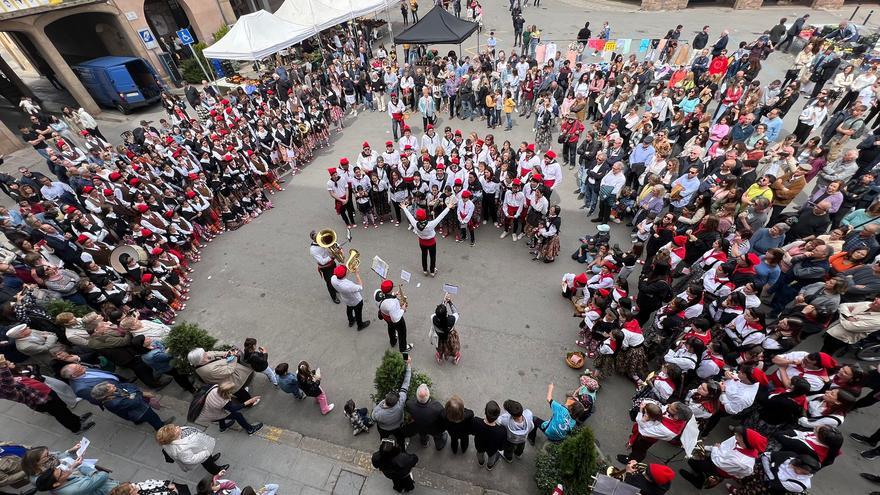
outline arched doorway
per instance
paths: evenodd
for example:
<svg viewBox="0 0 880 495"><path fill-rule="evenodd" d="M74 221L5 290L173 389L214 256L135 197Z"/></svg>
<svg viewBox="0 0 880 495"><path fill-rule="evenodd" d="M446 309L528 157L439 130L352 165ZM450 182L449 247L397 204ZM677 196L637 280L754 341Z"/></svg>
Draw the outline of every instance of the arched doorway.
<svg viewBox="0 0 880 495"><path fill-rule="evenodd" d="M61 18L47 25L45 29L45 33L68 64L73 65L88 60L104 56L137 56L137 52L130 44L129 40L122 31L117 17L107 13L82 13Z"/></svg>
<svg viewBox="0 0 880 495"><path fill-rule="evenodd" d="M192 27L186 12L177 0L144 0L144 13L145 19L165 52L178 52L180 47L175 49L176 32L180 29L187 28L198 43L198 33Z"/></svg>

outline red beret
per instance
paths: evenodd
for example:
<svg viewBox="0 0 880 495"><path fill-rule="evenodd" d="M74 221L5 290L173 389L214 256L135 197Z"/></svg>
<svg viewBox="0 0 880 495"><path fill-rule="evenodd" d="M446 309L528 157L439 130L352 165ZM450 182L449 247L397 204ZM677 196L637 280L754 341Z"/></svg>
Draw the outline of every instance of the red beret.
<svg viewBox="0 0 880 495"><path fill-rule="evenodd" d="M472 197L472 193L468 190L464 190L461 195L463 199L464 198L466 199Z"/></svg>
<svg viewBox="0 0 880 495"><path fill-rule="evenodd" d="M753 429L747 428L745 432L745 441L749 447L760 452L766 451L768 445L768 441L766 437L760 433Z"/></svg>
<svg viewBox="0 0 880 495"><path fill-rule="evenodd" d="M585 272L578 275L574 278L575 282L576 282L581 285L586 285L588 281L588 277L586 273Z"/></svg>
<svg viewBox="0 0 880 495"><path fill-rule="evenodd" d="M153 275L149 273L146 273L142 275L141 279L142 283L149 283L152 281L153 277Z"/></svg>
<svg viewBox="0 0 880 495"><path fill-rule="evenodd" d="M458 129L456 129L454 133L454 135L460 136L462 135L462 131Z"/></svg>
<svg viewBox="0 0 880 495"><path fill-rule="evenodd" d="M544 156L551 159L555 159L557 155L552 150L548 150L545 154Z"/></svg>
<svg viewBox="0 0 880 495"><path fill-rule="evenodd" d="M255 152L251 149L248 149L246 152L247 156L251 157L254 153Z"/></svg>
<svg viewBox="0 0 880 495"><path fill-rule="evenodd" d="M463 182L461 178L456 178L454 181L454 185L460 186L463 185Z"/></svg>
<svg viewBox="0 0 880 495"><path fill-rule="evenodd" d="M362 148L369 148L370 146L368 142L366 141L362 143Z"/></svg>
<svg viewBox="0 0 880 495"><path fill-rule="evenodd" d="M224 108L226 109L224 110L226 114L231 114L232 112L232 108L230 107L226 107L228 108Z"/></svg>
<svg viewBox="0 0 880 495"><path fill-rule="evenodd" d="M75 207L70 205L66 205L64 209L65 213L70 214L76 211L77 211Z"/></svg>
<svg viewBox="0 0 880 495"><path fill-rule="evenodd" d="M337 169L334 167L332 167L327 169L328 174L331 176L337 173Z"/></svg>
<svg viewBox="0 0 880 495"><path fill-rule="evenodd" d="M347 269L345 265L337 265L335 269L334 270L334 275L338 278L340 279L345 277L347 273Z"/></svg>
<svg viewBox="0 0 880 495"><path fill-rule="evenodd" d="M224 160L227 161L232 161L233 158L231 154L228 153L224 155Z"/></svg>
<svg viewBox="0 0 880 495"><path fill-rule="evenodd" d="M176 158L182 155L182 150L180 149L176 149L172 154L173 157Z"/></svg>
<svg viewBox="0 0 880 495"><path fill-rule="evenodd" d="M535 150L535 145L532 143L527 145L527 151L534 152Z"/></svg>
<svg viewBox="0 0 880 495"><path fill-rule="evenodd" d="M152 231L148 229L144 228L142 229L141 230L141 236L144 237L148 237L152 235Z"/></svg>
<svg viewBox="0 0 880 495"><path fill-rule="evenodd" d="M658 485L665 485L670 483L675 477L675 472L667 466L662 464L649 464L648 471L651 479Z"/></svg>
<svg viewBox="0 0 880 495"><path fill-rule="evenodd" d="M393 288L393 282L390 280L383 280L380 285L380 290L384 293L390 293Z"/></svg>
<svg viewBox="0 0 880 495"><path fill-rule="evenodd" d="M186 197L190 199L194 198L196 195L197 194L193 191L187 191L185 194Z"/></svg>
<svg viewBox="0 0 880 495"><path fill-rule="evenodd" d="M224 98L222 99L221 99L220 103L225 106L226 105L228 105L230 103L228 99Z"/></svg>
<svg viewBox="0 0 880 495"><path fill-rule="evenodd" d="M136 156L135 153L130 150L127 150L126 153L127 158L132 159Z"/></svg>
<svg viewBox="0 0 880 495"><path fill-rule="evenodd" d="M426 210L419 208L421 209L417 209L415 213L415 217L417 221L423 221L427 219L427 215Z"/></svg>
<svg viewBox="0 0 880 495"><path fill-rule="evenodd" d="M413 149L411 145L405 145L404 147L404 151L408 150L412 150Z"/></svg>
<svg viewBox="0 0 880 495"><path fill-rule="evenodd" d="M227 145L226 148L226 150L231 152L232 151L236 148L235 147L231 145Z"/></svg>
<svg viewBox="0 0 880 495"><path fill-rule="evenodd" d="M171 136L167 136L165 140L166 144L170 144L174 142L174 140Z"/></svg>
<svg viewBox="0 0 880 495"><path fill-rule="evenodd" d="M340 159L339 162L340 165L347 165L349 164L349 160L345 157L344 157Z"/></svg>
<svg viewBox="0 0 880 495"><path fill-rule="evenodd" d="M93 191L94 189L94 187L90 185L87 185L83 187L83 193L87 194Z"/></svg>
<svg viewBox="0 0 880 495"><path fill-rule="evenodd" d="M77 242L79 243L83 243L87 241L89 239L86 235L82 234L80 234L77 238Z"/></svg>
<svg viewBox="0 0 880 495"><path fill-rule="evenodd" d="M438 170L444 170L445 168L444 164L440 163L435 167L437 171Z"/></svg>
<svg viewBox="0 0 880 495"><path fill-rule="evenodd" d="M267 89L267 94L272 95L274 94L274 91L270 89L268 91Z"/></svg>
<svg viewBox="0 0 880 495"><path fill-rule="evenodd" d="M403 178L403 182L408 183L412 183L414 180L412 176L408 176Z"/></svg>
<svg viewBox="0 0 880 495"><path fill-rule="evenodd" d="M403 127L403 131L406 132L410 131L411 130L409 126L408 125L404 125Z"/></svg>
<svg viewBox="0 0 880 495"><path fill-rule="evenodd" d="M819 356L818 363L823 369L829 369L834 368L838 365L837 361L828 354L824 352L819 352L818 355Z"/></svg>
<svg viewBox="0 0 880 495"><path fill-rule="evenodd" d="M434 126L432 124L428 124L426 128L426 130L434 129Z"/></svg>
<svg viewBox="0 0 880 495"><path fill-rule="evenodd" d="M174 216L174 211L172 210L167 210L164 214L165 217L170 219L171 218Z"/></svg>
<svg viewBox="0 0 880 495"><path fill-rule="evenodd" d="M160 247L155 247L155 248L151 250L151 254L157 256L163 253L165 251Z"/></svg>
<svg viewBox="0 0 880 495"><path fill-rule="evenodd" d="M105 188L104 190L103 188L103 195L106 196L112 196L114 193L112 189Z"/></svg>
<svg viewBox="0 0 880 495"><path fill-rule="evenodd" d="M749 253L746 257L747 260L749 264L753 266L756 265L760 264L760 260L759 256L755 253Z"/></svg>
<svg viewBox="0 0 880 495"><path fill-rule="evenodd" d="M483 146L484 144L484 140L480 139L479 138L476 142L476 145L479 146Z"/></svg>
<svg viewBox="0 0 880 495"><path fill-rule="evenodd" d="M114 171L109 174L109 178L111 181L115 181L121 178L121 174L118 172Z"/></svg>
<svg viewBox="0 0 880 495"><path fill-rule="evenodd" d="M141 182L139 178L134 177L129 180L129 184L132 186L136 186Z"/></svg>
<svg viewBox="0 0 880 495"><path fill-rule="evenodd" d="M217 111L215 109L211 109L209 112L210 117L211 116L215 116L217 115Z"/></svg>
<svg viewBox="0 0 880 495"><path fill-rule="evenodd" d="M513 185L521 186L522 184L522 182L520 178L514 178L512 182Z"/></svg>
<svg viewBox="0 0 880 495"><path fill-rule="evenodd" d="M137 205L136 204L136 208L139 212L144 213L149 210L149 209L148 205L142 203Z"/></svg>
<svg viewBox="0 0 880 495"><path fill-rule="evenodd" d="M531 174L530 180L534 181L541 182L543 179L542 175L538 173L535 173Z"/></svg>
<svg viewBox="0 0 880 495"><path fill-rule="evenodd" d="M196 180L198 179L198 175L195 173L189 173L188 176L189 179L192 180Z"/></svg>
<svg viewBox="0 0 880 495"><path fill-rule="evenodd" d="M385 146L387 147L389 147L393 146L393 142L391 141L386 141Z"/></svg>
<svg viewBox="0 0 880 495"><path fill-rule="evenodd" d="M141 168L140 165L136 164L132 164L131 168L135 171L140 171Z"/></svg>
<svg viewBox="0 0 880 495"><path fill-rule="evenodd" d="M79 132L81 133L80 134L84 136L88 136L90 134L87 130L83 130Z"/></svg>
<svg viewBox="0 0 880 495"><path fill-rule="evenodd" d="M460 164L460 159L458 157L454 157L452 158L451 159L451 163L456 164Z"/></svg>

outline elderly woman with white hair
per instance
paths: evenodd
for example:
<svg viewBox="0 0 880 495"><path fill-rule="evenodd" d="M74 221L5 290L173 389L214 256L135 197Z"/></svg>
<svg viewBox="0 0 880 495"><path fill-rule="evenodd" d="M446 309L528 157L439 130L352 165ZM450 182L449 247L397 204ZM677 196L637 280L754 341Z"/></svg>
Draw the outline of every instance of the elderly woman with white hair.
<svg viewBox="0 0 880 495"><path fill-rule="evenodd" d="M235 397L243 403L252 398L245 387L253 375L253 369L238 362L238 355L231 351L208 351L199 347L189 352L186 359L195 369L197 375L207 384L220 384L228 381L235 384Z"/></svg>
<svg viewBox="0 0 880 495"><path fill-rule="evenodd" d="M91 396L100 407L107 410L120 417L136 424L148 423L157 431L166 424L172 423L175 419L173 416L166 420L161 419L151 406L151 397L147 397L136 385L129 383L113 383L109 381L105 381L94 386L91 391Z"/></svg>

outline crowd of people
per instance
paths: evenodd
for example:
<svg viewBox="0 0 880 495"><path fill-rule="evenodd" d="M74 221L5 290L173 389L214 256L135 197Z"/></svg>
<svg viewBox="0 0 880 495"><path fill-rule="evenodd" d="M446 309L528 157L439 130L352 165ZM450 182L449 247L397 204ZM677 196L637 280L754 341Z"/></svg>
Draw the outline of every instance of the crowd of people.
<svg viewBox="0 0 880 495"><path fill-rule="evenodd" d="M437 275L436 235L475 245L477 234L494 226L500 238L524 239L535 261L553 262L559 255L561 185L568 181L597 230L582 238L571 257L586 268L563 276L562 291L581 321L576 341L595 368L557 403L552 383L547 393L549 419L543 420L516 400L488 401L479 418L455 395L441 405L424 385L408 398L411 373L371 411L348 400L343 411L358 435L375 425L382 442L372 461L401 492L412 490L417 455L407 452L407 437L464 454L473 435L477 462L491 470L501 457L512 463L541 430L548 441L559 443L590 416L599 380L617 373L634 382L630 452L619 456L629 482L648 494L666 493L677 474L661 463L640 466L658 440L687 448L690 457L681 477L702 489L729 479L736 493L798 493L838 456L844 438L839 428L849 412L878 402L880 372L836 361L880 324L879 202L880 131L870 131L880 92L875 66L842 59L834 47L859 35L849 23L808 41L783 80L763 78L762 61L798 36L809 19L804 15L788 29L784 20L753 42L731 47L725 30L710 44L710 27L704 27L690 44L680 43L683 26L676 26L641 55L590 53L589 40L611 40L607 22L594 38L588 22L577 34L578 47L566 56L534 26L525 29L520 5L510 4L518 48L507 54L494 43L474 59L413 47L397 53L339 33L329 44L334 57L313 70L281 65L261 79L223 96L209 83L162 97L167 116L156 125L144 120L114 148L83 109L49 117L31 102L21 136L45 159L53 177L20 167L20 177L0 176L0 188L18 207L0 209L0 228L18 251L2 270L0 313L7 324L0 361L0 396L52 416L73 434L93 428L92 414L70 411L82 399L136 424L148 423L167 458L187 471L201 465L208 473L196 493L275 493L277 486L239 488L227 479L211 436L158 415L153 391L174 383L194 395L195 421L216 422L222 432L237 424L249 435L263 427L243 415L262 400L246 387L256 371L296 398L314 397L323 415L334 410L321 386L321 371L303 360L292 373L287 363L270 364L267 351L250 338L235 351L192 350L186 358L205 389L173 365L162 340L189 297L190 274L206 244L272 208L271 195L283 190L281 172L301 170L344 124L345 114L366 110L388 113L393 138L375 149L365 140L357 157L339 159L325 186L346 228L405 224L418 238L424 276ZM167 480L120 484L73 453L17 446L20 470L39 490L70 494L182 493L189 489ZM365 329L361 275L338 262L313 233L311 251L333 302L344 302L349 326ZM436 363L461 360L457 308L447 296L432 316ZM408 357L404 295L388 280L373 295L393 345ZM491 129L523 123L534 129L535 140L498 143ZM725 418L738 426L718 445L695 446ZM611 222L633 227L631 248L610 241ZM46 311L55 299L91 308L86 316ZM782 135L782 118L806 95L794 133ZM794 350L803 340L821 333L819 352ZM461 130L476 119L485 120L489 133ZM879 433L850 437L876 447ZM419 138L410 126L416 113L423 118ZM812 181L812 190L800 204L793 204ZM416 16L417 2L401 3Z"/></svg>

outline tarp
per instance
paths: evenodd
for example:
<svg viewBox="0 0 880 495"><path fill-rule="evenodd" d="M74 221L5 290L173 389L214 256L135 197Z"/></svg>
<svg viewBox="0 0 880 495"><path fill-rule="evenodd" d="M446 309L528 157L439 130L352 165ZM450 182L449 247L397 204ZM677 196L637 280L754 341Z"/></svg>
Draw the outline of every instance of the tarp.
<svg viewBox="0 0 880 495"><path fill-rule="evenodd" d="M254 13L241 16L228 33L215 43L202 51L205 57L215 59L242 60L258 60L273 54L298 42L314 34L314 28L286 21L264 10L260 10Z"/></svg>
<svg viewBox="0 0 880 495"><path fill-rule="evenodd" d="M312 26L318 32L356 18L386 9L386 0L286 0L274 14L282 19L302 25Z"/></svg>
<svg viewBox="0 0 880 495"><path fill-rule="evenodd" d="M436 6L419 19L419 21L393 38L396 44L459 44L470 36L479 28L476 22L468 21L458 18L441 7Z"/></svg>

